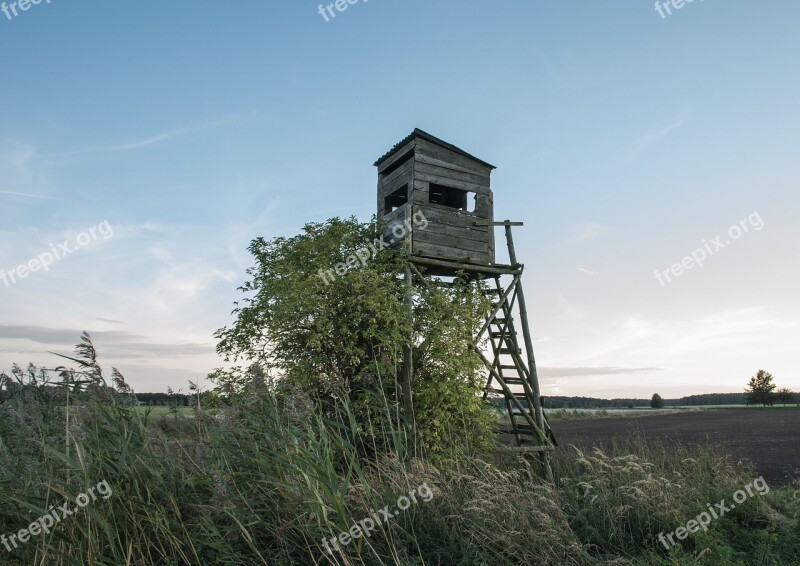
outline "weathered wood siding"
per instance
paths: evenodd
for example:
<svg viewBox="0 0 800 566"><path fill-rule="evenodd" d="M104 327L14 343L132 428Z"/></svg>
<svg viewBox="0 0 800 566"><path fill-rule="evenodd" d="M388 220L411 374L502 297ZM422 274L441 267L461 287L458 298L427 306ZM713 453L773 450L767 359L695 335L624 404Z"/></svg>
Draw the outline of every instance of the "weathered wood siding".
<svg viewBox="0 0 800 566"><path fill-rule="evenodd" d="M495 261L494 230L490 227L475 227L475 221L493 221L493 199L490 183L491 166L422 138L415 138L396 151L379 166L378 201L379 215L389 224L384 239L395 247L403 240L411 238L411 251L417 255L487 265ZM430 202L430 184L467 191L467 211ZM408 186L408 203L389 213L385 206L387 197L403 186ZM410 222L413 229L410 233L402 223L422 213L429 224L424 230ZM396 237L400 227L392 234L391 229L399 224L403 227L405 237L398 241ZM413 151L413 158L403 162L408 156Z"/></svg>

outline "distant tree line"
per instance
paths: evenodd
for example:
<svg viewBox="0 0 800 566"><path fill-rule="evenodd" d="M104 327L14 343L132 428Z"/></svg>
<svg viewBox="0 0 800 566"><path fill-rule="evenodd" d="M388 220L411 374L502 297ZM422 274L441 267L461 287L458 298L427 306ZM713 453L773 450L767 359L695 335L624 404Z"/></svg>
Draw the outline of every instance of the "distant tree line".
<svg viewBox="0 0 800 566"><path fill-rule="evenodd" d="M643 408L652 407L653 399L619 398L609 399L575 396L545 396L542 401L545 409L586 409ZM748 404L748 395L744 393L711 393L686 396L674 399L660 399L666 407L685 406L726 405L743 405ZM193 406L194 395L179 393L136 393L135 396L141 405L150 406ZM794 395L787 391L772 394L775 402L782 403L795 403ZM213 391L201 393L201 402L205 405L212 402ZM496 401L498 407L504 406L504 401L500 399ZM522 404L526 404L523 399Z"/></svg>
<svg viewBox="0 0 800 566"><path fill-rule="evenodd" d="M733 405L746 404L747 400L745 393L711 393L709 394L703 394L687 396L677 400L667 400L667 405L685 405L689 406L706 405Z"/></svg>
<svg viewBox="0 0 800 566"><path fill-rule="evenodd" d="M775 391L771 374L762 370L748 383L748 392L736 393L714 393L690 395L674 399L663 399L658 393L649 399L625 398L606 399L580 396L550 396L542 397L544 409L584 409L655 408L680 406L735 405L758 404L771 405L776 402L785 404L798 402L796 395L786 388ZM195 402L195 394L168 393L136 393L136 397L141 405L154 406L193 406ZM218 405L218 392L211 390L201 392L201 404L206 407ZM504 407L504 399L496 399L492 401L500 408ZM526 407L526 401L522 400L522 405Z"/></svg>
<svg viewBox="0 0 800 566"><path fill-rule="evenodd" d="M632 405L635 407L650 407L650 399L621 398L609 399L603 399L597 398L576 396L572 397L564 396L547 396L543 398L543 406L547 409L593 409L616 408L627 408Z"/></svg>
<svg viewBox="0 0 800 566"><path fill-rule="evenodd" d="M140 404L148 406L168 406L172 405L183 406L189 406L192 398L192 396L187 394L177 393L170 394L168 393L136 393L136 397Z"/></svg>
<svg viewBox="0 0 800 566"><path fill-rule="evenodd" d="M637 407L651 407L652 398L647 399L625 398L603 399L599 398L575 396L546 396L544 400L544 407L551 409L603 409ZM747 395L743 393L711 393L705 394L692 395L674 399L663 399L665 407L676 406L723 405L743 405L747 403Z"/></svg>

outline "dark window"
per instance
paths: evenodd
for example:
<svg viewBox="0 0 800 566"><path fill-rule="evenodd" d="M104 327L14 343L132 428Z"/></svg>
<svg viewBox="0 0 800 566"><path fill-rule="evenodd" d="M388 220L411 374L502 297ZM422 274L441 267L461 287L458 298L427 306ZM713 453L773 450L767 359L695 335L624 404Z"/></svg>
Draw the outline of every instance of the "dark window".
<svg viewBox="0 0 800 566"><path fill-rule="evenodd" d="M459 189L436 184L430 182L429 191L429 203L442 205L451 208L472 212L475 210L475 198L468 199L469 191ZM471 200L471 206L467 205L469 200Z"/></svg>
<svg viewBox="0 0 800 566"><path fill-rule="evenodd" d="M408 201L408 183L393 192L385 198L384 207L384 214L388 214L398 207L405 205Z"/></svg>
<svg viewBox="0 0 800 566"><path fill-rule="evenodd" d="M414 157L414 149L412 148L405 154L381 172L381 178L384 178L388 176L393 172L401 167Z"/></svg>

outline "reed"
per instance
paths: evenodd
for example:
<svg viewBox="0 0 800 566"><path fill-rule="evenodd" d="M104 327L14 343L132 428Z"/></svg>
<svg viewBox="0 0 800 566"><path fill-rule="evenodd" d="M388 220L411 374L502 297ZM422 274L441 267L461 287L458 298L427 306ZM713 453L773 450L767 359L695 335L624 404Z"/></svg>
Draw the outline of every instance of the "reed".
<svg viewBox="0 0 800 566"><path fill-rule="evenodd" d="M710 503L726 498L756 476L750 468L707 446L702 449L638 443L604 452L562 447L554 456L555 486L541 480L533 464L508 449L479 454L462 451L434 460L407 456L403 429L381 431L391 449L376 451L368 459L359 443L376 435L362 431L345 401L335 421L308 411L300 415L263 384L218 411L158 417L99 386L94 392L72 390L69 407L57 386L29 382L20 383L5 375L0 418L0 533L13 533L104 479L113 490L113 497L92 503L48 534L39 535L10 552L0 546L0 563L29 565L372 564L791 564L800 562L797 505L785 492L774 488L768 496L753 498L726 517L667 552L657 541L658 532L670 532ZM329 555L322 543L424 483L433 490L430 502L417 503L365 536ZM67 407L70 415L70 430L64 430Z"/></svg>

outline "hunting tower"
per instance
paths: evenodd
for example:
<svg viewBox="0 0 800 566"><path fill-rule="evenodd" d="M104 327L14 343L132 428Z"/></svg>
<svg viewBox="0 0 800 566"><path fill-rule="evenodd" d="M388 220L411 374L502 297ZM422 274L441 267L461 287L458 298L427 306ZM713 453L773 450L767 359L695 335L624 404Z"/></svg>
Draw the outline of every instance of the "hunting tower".
<svg viewBox="0 0 800 566"><path fill-rule="evenodd" d="M495 167L417 128L413 133L401 141L375 163L379 174L378 197L378 216L388 222L387 235L396 226L408 222L416 214L421 214L429 223L424 231L402 231L405 237L392 239L392 246L397 246L409 238L411 254L446 260L453 260L480 265L491 265L495 261L493 231L489 225L476 226L476 221L493 222L493 199L490 187L490 174Z"/></svg>
<svg viewBox="0 0 800 566"><path fill-rule="evenodd" d="M553 449L555 441L542 409L537 375L521 278L524 267L517 261L510 227L523 224L509 221L495 222L493 216L493 196L490 185L490 176L495 167L455 146L416 128L374 164L378 169L378 218L386 222L384 241L397 248L407 241L410 261L406 271L406 280L409 290L406 300L410 316L413 316L411 295L416 281L425 273L435 276L444 284L449 284L444 279L460 276L485 279L492 304L482 328L475 337L472 346L486 364L487 376L484 397L496 398L505 408L509 424L501 426L499 432L512 435L517 445L540 453L549 476L549 466L545 451ZM411 349L408 345L406 352L403 392L407 414L413 414L411 395L412 368ZM496 264L494 230L498 226L504 227L509 260L508 264ZM522 347L518 336L515 319L521 324ZM416 227L422 217L426 221L423 228Z"/></svg>

